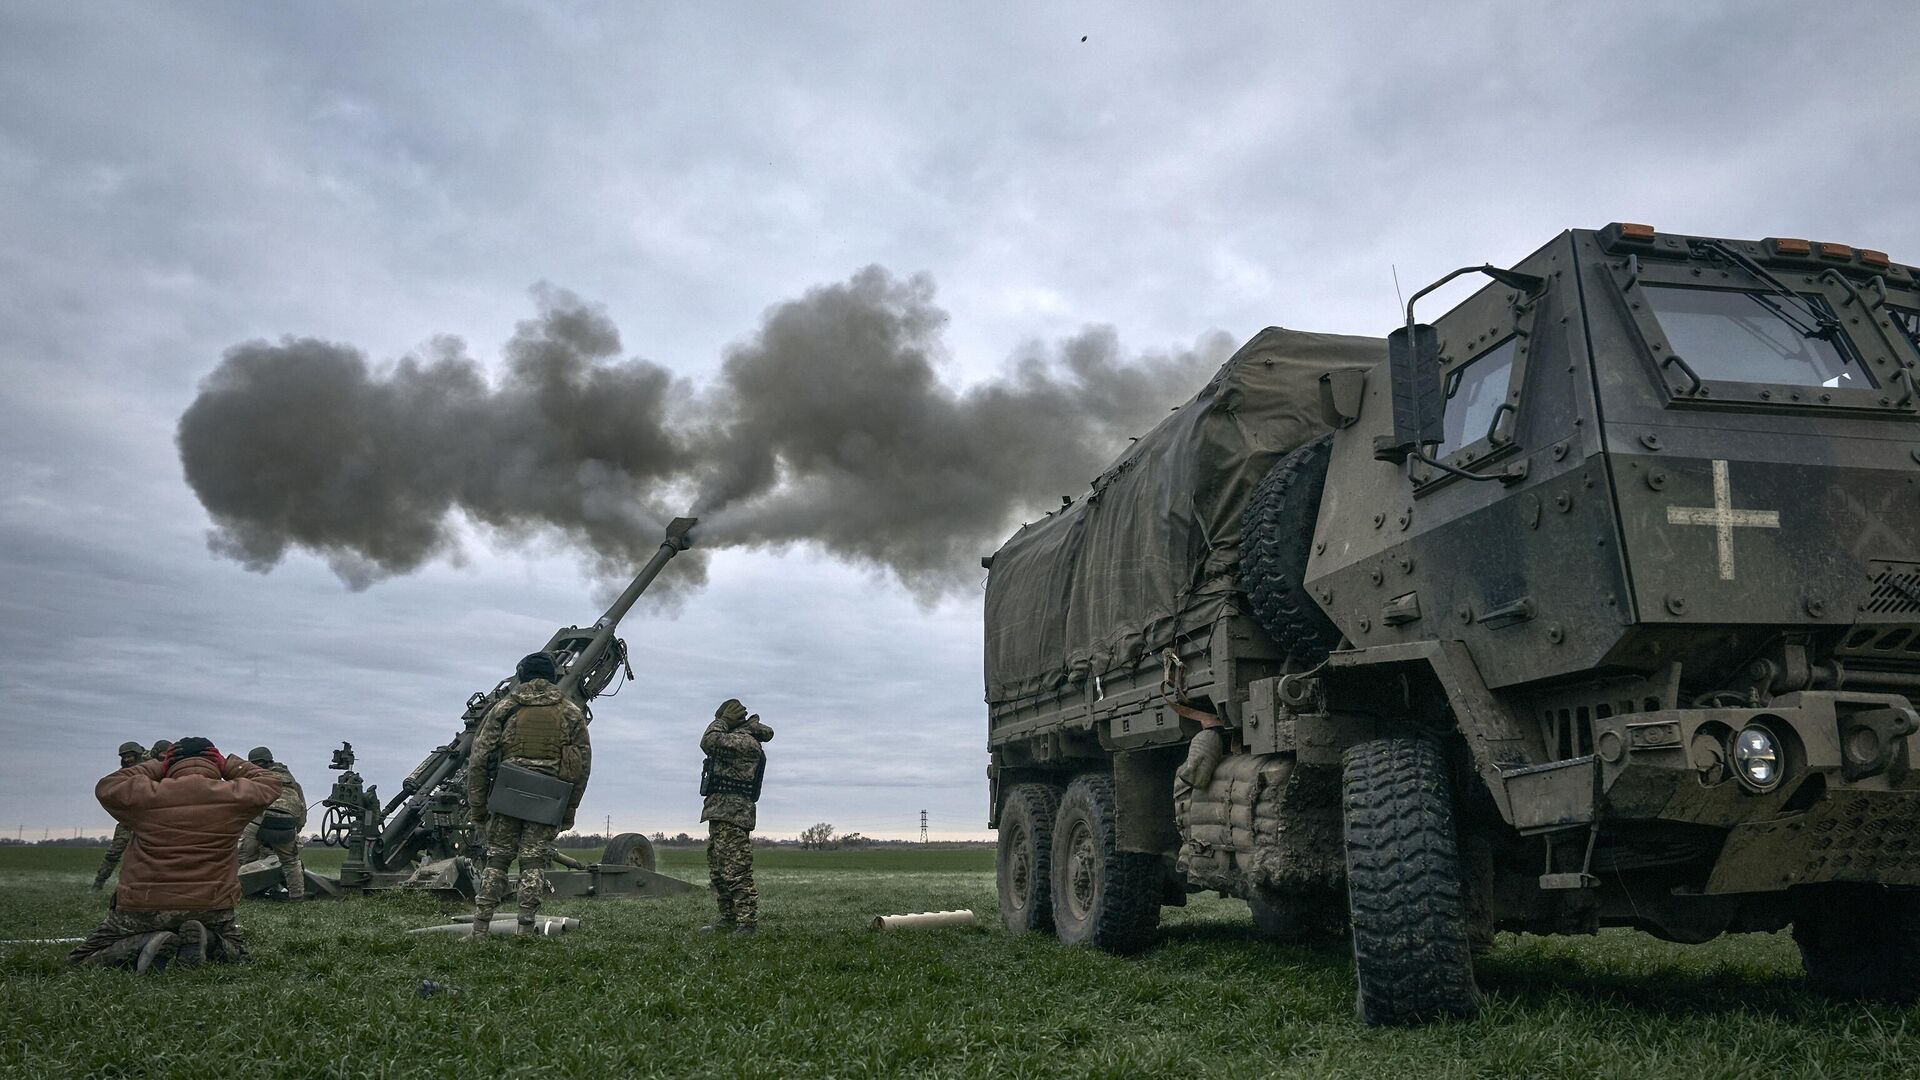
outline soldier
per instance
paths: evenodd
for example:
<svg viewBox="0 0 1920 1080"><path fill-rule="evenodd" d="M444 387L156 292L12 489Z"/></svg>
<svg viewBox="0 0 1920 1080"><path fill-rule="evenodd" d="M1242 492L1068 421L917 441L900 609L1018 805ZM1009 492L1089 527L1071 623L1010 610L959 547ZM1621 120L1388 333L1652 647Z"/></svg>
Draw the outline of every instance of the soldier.
<svg viewBox="0 0 1920 1080"><path fill-rule="evenodd" d="M472 744L467 774L467 802L473 824L487 827L487 859L478 884L473 934L478 939L488 934L495 909L504 894L507 868L517 857L521 871L518 892L518 924L522 933L532 930L545 886L545 874L553 839L571 827L590 772L590 749L584 712L553 683L557 673L552 657L543 652L525 656L516 669L517 686L487 713ZM538 772L572 785L559 822L530 821L489 809L505 779L494 775L494 764Z"/></svg>
<svg viewBox="0 0 1920 1080"><path fill-rule="evenodd" d="M105 883L113 873L132 837L132 830L124 823L116 822L111 841L91 887L93 891L101 891ZM121 744L118 749L120 768L125 769L149 760L147 750L139 743L130 741Z"/></svg>
<svg viewBox="0 0 1920 1080"><path fill-rule="evenodd" d="M206 738L181 739L161 761L144 761L106 776L96 786L96 798L115 819L130 826L134 833L106 921L68 955L70 962L133 967L143 974L172 962L239 961L247 956L232 914L239 897L237 840L246 823L280 794L280 780L237 757L223 757Z"/></svg>
<svg viewBox="0 0 1920 1080"><path fill-rule="evenodd" d="M702 928L702 932L754 933L757 925L757 893L752 878L751 830L756 826L756 801L759 797L766 759L762 744L772 739L774 732L734 698L722 703L699 743L706 756L700 792L705 796L701 820L709 823L708 863L719 909L719 921Z"/></svg>
<svg viewBox="0 0 1920 1080"><path fill-rule="evenodd" d="M240 840L239 861L244 864L260 859L265 851L276 855L280 862L288 900L297 902L305 899L304 869L300 856L300 832L307 822L307 807L301 787L286 765L275 761L270 749L262 746L249 751L246 760L281 780L281 794L261 815L248 825Z"/></svg>
<svg viewBox="0 0 1920 1080"><path fill-rule="evenodd" d="M149 752L149 757L156 761L163 760L173 744L170 740L160 739L153 744Z"/></svg>

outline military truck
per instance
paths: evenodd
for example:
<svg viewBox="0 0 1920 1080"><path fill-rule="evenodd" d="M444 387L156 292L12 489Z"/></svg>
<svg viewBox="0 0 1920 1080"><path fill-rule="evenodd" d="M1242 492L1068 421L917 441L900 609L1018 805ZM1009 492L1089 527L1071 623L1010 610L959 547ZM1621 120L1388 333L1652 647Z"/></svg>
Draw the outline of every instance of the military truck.
<svg viewBox="0 0 1920 1080"><path fill-rule="evenodd" d="M1842 995L1912 1000L1920 989L1920 779L1915 767L1920 685L1920 272L1872 250L1786 238L1742 242L1616 224L1563 233L1512 268L1467 267L1416 293L1386 340L1264 330L1071 504L1021 529L984 563L991 794L1001 916L1007 927L1123 952L1149 943L1163 908L1201 890L1246 899L1259 930L1291 939L1350 934L1363 1020L1403 1024L1472 1012L1474 959L1500 930L1579 934L1624 925L1679 943L1791 927L1813 986ZM1471 272L1492 280L1428 325L1414 309L1438 285Z"/></svg>

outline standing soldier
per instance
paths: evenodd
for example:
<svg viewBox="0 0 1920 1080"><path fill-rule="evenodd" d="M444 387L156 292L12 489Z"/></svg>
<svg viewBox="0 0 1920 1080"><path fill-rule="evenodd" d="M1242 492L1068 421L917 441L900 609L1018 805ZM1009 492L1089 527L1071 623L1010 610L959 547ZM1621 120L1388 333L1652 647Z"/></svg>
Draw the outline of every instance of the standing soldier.
<svg viewBox="0 0 1920 1080"><path fill-rule="evenodd" d="M163 760L174 744L169 740L160 739L153 744L149 752L149 757L153 760L158 761Z"/></svg>
<svg viewBox="0 0 1920 1080"><path fill-rule="evenodd" d="M590 773L590 749L584 712L553 683L557 673L552 657L543 652L525 656L516 669L517 686L485 715L472 745L466 777L468 809L476 827L486 825L487 860L478 884L473 932L476 939L488 935L495 910L504 893L507 868L517 858L519 862L518 924L522 932L531 932L545 887L545 874L552 842L558 834L571 828Z"/></svg>
<svg viewBox="0 0 1920 1080"><path fill-rule="evenodd" d="M701 820L709 823L708 863L719 909L719 921L702 928L702 932L754 933L757 925L757 893L752 878L751 830L756 826L756 802L760 793L766 760L762 744L773 738L773 732L735 698L722 703L699 743L706 756L700 789L705 798Z"/></svg>
<svg viewBox="0 0 1920 1080"><path fill-rule="evenodd" d="M288 901L300 901L305 899L304 869L300 856L300 833L307 821L307 806L302 788L285 764L276 762L269 748L262 746L248 751L247 760L257 767L275 776L281 783L281 795L243 831L239 846L239 860L242 865L262 858L263 851L270 852L279 858Z"/></svg>
<svg viewBox="0 0 1920 1080"><path fill-rule="evenodd" d="M91 887L93 891L101 891L107 881L112 875L132 837L132 832L129 826L122 822L116 822L110 845L97 872ZM149 759L146 748L136 742L124 742L118 748L119 762L122 769L130 768Z"/></svg>

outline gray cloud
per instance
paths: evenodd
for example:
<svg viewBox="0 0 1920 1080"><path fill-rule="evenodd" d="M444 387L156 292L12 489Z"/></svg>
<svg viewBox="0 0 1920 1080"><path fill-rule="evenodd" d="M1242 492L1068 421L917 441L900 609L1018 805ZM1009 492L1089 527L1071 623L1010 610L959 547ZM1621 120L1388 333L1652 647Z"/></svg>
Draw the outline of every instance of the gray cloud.
<svg viewBox="0 0 1920 1080"><path fill-rule="evenodd" d="M830 553L888 572L927 602L978 579L977 556L995 546L1017 514L1081 489L1124 443L1197 388L1231 348L1221 334L1194 350L1124 358L1110 329L1088 329L1054 350L1032 345L1004 377L958 391L940 380L946 318L925 275L902 280L876 266L771 308L750 340L728 350L720 381L698 399L665 369L641 359L617 360L621 337L602 309L549 286L536 289L540 315L521 323L505 348L505 374L495 388L454 337L378 373L355 348L312 339L246 343L229 349L180 420L177 442L186 478L216 524L209 546L253 570L268 571L296 546L317 553L354 589L441 556L457 557L456 513L512 538L555 531L591 555L597 577L618 580L655 547L673 499L685 497L701 517L699 549L812 543ZM702 554L678 562L666 589L705 583Z"/></svg>

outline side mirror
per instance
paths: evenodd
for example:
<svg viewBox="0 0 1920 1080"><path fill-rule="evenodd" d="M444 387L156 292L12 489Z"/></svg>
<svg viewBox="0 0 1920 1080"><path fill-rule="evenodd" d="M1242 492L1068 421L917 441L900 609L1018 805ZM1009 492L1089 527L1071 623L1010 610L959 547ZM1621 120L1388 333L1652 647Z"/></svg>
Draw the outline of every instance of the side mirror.
<svg viewBox="0 0 1920 1080"><path fill-rule="evenodd" d="M1332 371L1321 375L1319 381L1320 410L1323 423L1329 428L1337 430L1352 426L1359 418L1364 396L1366 369L1352 368Z"/></svg>
<svg viewBox="0 0 1920 1080"><path fill-rule="evenodd" d="M1392 435L1375 437L1374 454L1376 459L1403 463L1409 456L1423 452L1423 446L1444 441L1443 413L1444 405L1439 368L1439 338L1433 326L1425 324L1411 324L1393 331L1388 337L1389 357L1389 386L1392 403Z"/></svg>

